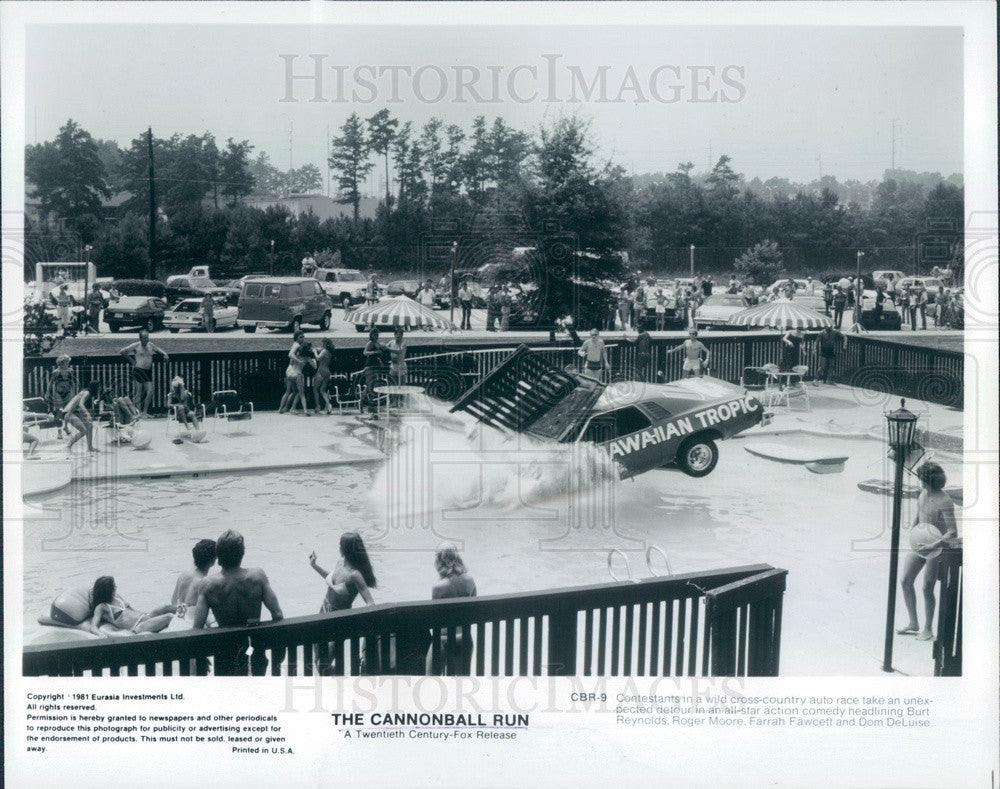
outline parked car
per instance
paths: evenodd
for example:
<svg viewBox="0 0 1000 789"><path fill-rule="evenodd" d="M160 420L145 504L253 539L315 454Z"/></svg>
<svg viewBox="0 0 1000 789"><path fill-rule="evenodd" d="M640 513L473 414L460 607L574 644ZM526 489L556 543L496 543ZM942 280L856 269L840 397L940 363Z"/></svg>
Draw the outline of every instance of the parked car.
<svg viewBox="0 0 1000 789"><path fill-rule="evenodd" d="M458 400L451 411L465 411L488 425L524 432L537 439L564 443L589 442L601 448L618 464L621 478L628 478L672 463L694 478L709 475L719 460L717 440L730 438L751 427L771 421L760 402L737 386L715 378L690 378L667 384L644 384L637 388L630 382L607 385L587 375L565 371L545 361L544 357L523 345Z"/></svg>
<svg viewBox="0 0 1000 789"><path fill-rule="evenodd" d="M368 281L360 270L353 269L331 268L317 268L312 276L321 286L325 293L329 296L333 303L340 304L345 310L355 304L365 303L366 297L366 292Z"/></svg>
<svg viewBox="0 0 1000 789"><path fill-rule="evenodd" d="M396 297L404 295L410 298L415 298L421 283L417 280L396 280L389 283L385 288L386 295L390 297Z"/></svg>
<svg viewBox="0 0 1000 789"><path fill-rule="evenodd" d="M160 298L144 296L122 296L105 310L104 317L111 331L116 333L125 327L139 327L151 332L163 327L164 316L168 306L167 302Z"/></svg>
<svg viewBox="0 0 1000 789"><path fill-rule="evenodd" d="M229 289L220 286L207 277L203 277L187 275L176 275L167 278L165 285L168 303L174 304L184 299L201 297L206 293L210 293L214 296L227 298L234 295Z"/></svg>
<svg viewBox="0 0 1000 789"><path fill-rule="evenodd" d="M790 282L794 284L795 294L806 294L808 287L808 280L801 278L780 278L767 287L767 292L773 292ZM820 283L816 282L815 287L820 288Z"/></svg>
<svg viewBox="0 0 1000 789"><path fill-rule="evenodd" d="M916 286L921 286L926 290L928 303L933 303L935 302L943 287L940 279L932 277L904 277L900 281L897 287L900 289Z"/></svg>
<svg viewBox="0 0 1000 789"><path fill-rule="evenodd" d="M120 296L143 296L167 300L166 288L163 283L155 280L131 279L121 279L113 281L109 287L110 293L116 293Z"/></svg>
<svg viewBox="0 0 1000 789"><path fill-rule="evenodd" d="M898 284L905 276L904 272L897 270L875 270L872 274L872 278L875 284L881 285L884 287L888 282L888 276L892 275L895 282Z"/></svg>
<svg viewBox="0 0 1000 789"><path fill-rule="evenodd" d="M245 281L239 300L237 322L248 333L253 333L259 328L284 328L296 331L304 324L315 324L325 331L330 327L332 308L331 300L316 279L299 277L266 277Z"/></svg>
<svg viewBox="0 0 1000 789"><path fill-rule="evenodd" d="M665 320L668 324L675 323L678 317L677 312L676 285L674 280L658 280L650 284L645 284L646 302L645 316L652 319L656 318L657 292L661 289L665 298L664 310Z"/></svg>
<svg viewBox="0 0 1000 789"><path fill-rule="evenodd" d="M733 315L746 309L747 305L742 295L723 293L707 297L704 302L695 309L693 318L696 327L700 329L725 327L734 329L743 327L733 327L729 325L729 320Z"/></svg>
<svg viewBox="0 0 1000 789"><path fill-rule="evenodd" d="M203 299L183 299L165 314L163 323L172 333L176 333L183 329L203 329L202 310ZM216 299L213 315L213 325L207 330L212 331L223 328L235 328L237 319L238 308L229 304L226 299Z"/></svg>

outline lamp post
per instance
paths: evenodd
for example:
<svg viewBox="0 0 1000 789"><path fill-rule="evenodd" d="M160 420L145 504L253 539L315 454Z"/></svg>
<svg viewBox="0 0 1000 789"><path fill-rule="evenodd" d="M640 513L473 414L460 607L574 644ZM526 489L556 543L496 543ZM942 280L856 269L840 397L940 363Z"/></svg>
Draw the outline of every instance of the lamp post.
<svg viewBox="0 0 1000 789"><path fill-rule="evenodd" d="M883 671L892 672L893 633L894 625L900 532L903 473L907 452L913 443L917 416L905 408L905 400L901 400L900 408L886 414L889 446L892 450L895 465L888 591L888 599L886 620Z"/></svg>
<svg viewBox="0 0 1000 789"><path fill-rule="evenodd" d="M274 269L274 254L275 240L271 238L270 243L269 268L269 274L273 277Z"/></svg>
<svg viewBox="0 0 1000 789"><path fill-rule="evenodd" d="M694 259L695 245L691 244L689 249L690 257L689 255L690 269L690 278L693 279L695 275L694 272Z"/></svg>
<svg viewBox="0 0 1000 789"><path fill-rule="evenodd" d="M856 257L856 271L855 294L855 310L854 323L860 327L862 312L862 299L863 287L861 277L861 258L864 257L864 251L858 250Z"/></svg>
<svg viewBox="0 0 1000 789"><path fill-rule="evenodd" d="M453 241L451 245L451 264L449 286L450 321L453 325L454 320L455 300L456 296L455 277L455 273L458 245L458 241Z"/></svg>

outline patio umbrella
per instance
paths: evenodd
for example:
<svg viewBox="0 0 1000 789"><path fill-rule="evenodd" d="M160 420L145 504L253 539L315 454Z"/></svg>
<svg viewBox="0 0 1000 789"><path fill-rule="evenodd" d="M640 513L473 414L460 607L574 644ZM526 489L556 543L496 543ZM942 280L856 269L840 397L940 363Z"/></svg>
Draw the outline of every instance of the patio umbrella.
<svg viewBox="0 0 1000 789"><path fill-rule="evenodd" d="M454 323L439 316L431 310L403 294L348 312L343 320L352 323L365 325L419 328L437 328L454 330Z"/></svg>
<svg viewBox="0 0 1000 789"><path fill-rule="evenodd" d="M801 306L790 300L779 300L746 309L731 316L729 320L730 325L757 327L768 327L784 330L793 328L816 329L834 325L832 319L809 308Z"/></svg>

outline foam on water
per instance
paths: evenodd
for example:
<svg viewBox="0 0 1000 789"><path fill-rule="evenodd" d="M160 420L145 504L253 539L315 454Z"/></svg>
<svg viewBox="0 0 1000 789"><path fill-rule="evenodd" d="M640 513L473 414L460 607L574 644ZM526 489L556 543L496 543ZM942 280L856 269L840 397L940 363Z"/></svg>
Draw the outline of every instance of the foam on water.
<svg viewBox="0 0 1000 789"><path fill-rule="evenodd" d="M594 493L611 494L619 482L619 469L605 452L588 443L559 444L505 431L480 423L467 414L448 414L444 405L435 404L429 413L408 415L387 431L385 445L387 460L375 477L370 499L374 512L393 512L400 515L487 508L508 513L541 504L573 500L578 504L594 498ZM427 496L411 495L425 485Z"/></svg>

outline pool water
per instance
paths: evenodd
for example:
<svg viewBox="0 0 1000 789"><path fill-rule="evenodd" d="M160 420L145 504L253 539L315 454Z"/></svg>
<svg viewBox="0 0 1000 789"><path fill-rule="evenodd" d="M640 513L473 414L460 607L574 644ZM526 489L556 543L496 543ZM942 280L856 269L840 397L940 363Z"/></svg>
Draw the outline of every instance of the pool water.
<svg viewBox="0 0 1000 789"><path fill-rule="evenodd" d="M881 655L891 498L857 490L859 480L890 475L881 442L808 438L809 444L850 456L842 473L817 475L801 466L775 463L747 453L740 438L720 444L721 461L711 475L697 480L670 468L619 482L602 454L505 437L478 426L441 430L418 420L406 426L388 460L380 464L217 477L76 484L33 503L44 506L52 517L25 522L25 635L29 644L52 630L35 624L60 589L90 585L98 575L113 574L124 597L142 611L168 602L178 573L190 566L193 543L233 527L246 537L245 565L265 568L286 617L317 613L325 592L323 581L307 564L311 550L328 571L337 563L339 534L350 529L362 533L371 554L379 586L372 592L377 602L427 599L436 578L432 551L443 539L457 542L481 595L607 582L609 550L622 550L635 577L649 576L644 557L647 546L661 547L674 574L764 562L789 571L782 634L781 674L875 674ZM620 577L626 573L625 559L616 553L612 564ZM903 523L910 523L913 500L904 500ZM795 446L801 435L768 440ZM953 466L945 464L950 484L960 483ZM667 571L658 556L651 569L660 575Z"/></svg>

